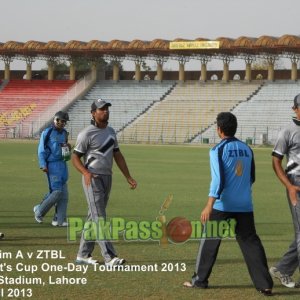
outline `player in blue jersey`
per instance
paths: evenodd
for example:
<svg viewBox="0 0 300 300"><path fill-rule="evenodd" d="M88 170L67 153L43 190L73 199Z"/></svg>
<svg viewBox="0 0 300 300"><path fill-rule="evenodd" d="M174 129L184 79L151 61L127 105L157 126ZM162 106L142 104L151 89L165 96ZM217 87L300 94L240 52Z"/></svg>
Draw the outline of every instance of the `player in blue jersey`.
<svg viewBox="0 0 300 300"><path fill-rule="evenodd" d="M209 193L208 201L201 214L201 222L206 226L208 221L222 221L230 219L235 219L236 223L235 230L236 238L244 257L251 278L256 289L262 294L267 296L272 295L273 282L268 270L267 260L263 246L256 232L254 221L251 187L255 180L255 166L253 153L250 147L236 138L237 120L235 116L229 112L223 112L217 115L217 133L221 139L220 143L210 150L211 183ZM217 236L212 238L208 238L201 239L199 250L196 263L196 268L191 282L185 282L183 286L188 287L208 288L208 280L217 257L218 252L221 241L220 237Z"/></svg>
<svg viewBox="0 0 300 300"><path fill-rule="evenodd" d="M49 191L39 205L34 206L34 214L35 220L39 223L43 223L43 218L51 208L55 206L55 214L52 221L52 226L67 226L66 215L67 211L68 195L67 183L68 177L68 170L66 161L70 158L70 151L71 147L68 141L68 133L65 129L66 122L69 121L69 117L67 113L59 110L54 116L54 120L52 125L44 130L41 135L38 148L38 156L40 169L46 174L49 187Z"/></svg>
<svg viewBox="0 0 300 300"><path fill-rule="evenodd" d="M270 272L274 277L279 279L284 286L291 288L300 287L300 281L295 283L291 277L298 267L299 270L300 264L300 93L294 97L294 104L292 108L296 115L280 132L272 152L272 164L276 175L286 188L288 201L294 226L295 238L287 251L276 265L270 268ZM285 170L283 168L283 159L285 155L287 163Z"/></svg>

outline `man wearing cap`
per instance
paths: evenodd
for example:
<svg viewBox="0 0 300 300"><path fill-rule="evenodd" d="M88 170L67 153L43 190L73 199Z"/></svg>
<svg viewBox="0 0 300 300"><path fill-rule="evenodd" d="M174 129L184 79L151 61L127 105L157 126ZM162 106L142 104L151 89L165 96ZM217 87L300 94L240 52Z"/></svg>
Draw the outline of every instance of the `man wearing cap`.
<svg viewBox="0 0 300 300"><path fill-rule="evenodd" d="M92 103L91 108L92 119L91 124L80 132L72 155L72 162L75 167L82 175L82 182L88 205L88 213L87 220L97 224L100 219L106 219L106 207L108 202L112 181L112 172L113 158L125 177L128 183L132 189L136 189L137 183L131 176L124 157L119 148L116 134L113 128L108 125L110 103L102 99L98 99ZM112 243L111 242L97 237L95 241L90 241L85 238L85 230L83 230L78 253L76 263L81 264L96 264L99 262L91 257L96 242L100 247L106 266L122 265L126 260L118 257Z"/></svg>
<svg viewBox="0 0 300 300"><path fill-rule="evenodd" d="M55 206L55 214L52 221L52 226L67 226L66 217L67 212L68 194L67 182L68 178L68 170L66 161L70 159L70 151L71 147L68 141L68 133L65 129L66 122L70 120L67 112L59 111L55 114L53 122L50 127L46 128L42 133L39 141L38 152L38 157L40 169L46 174L47 180L49 187L49 191L41 202L33 208L35 220L39 223L43 223L43 218L52 207Z"/></svg>
<svg viewBox="0 0 300 300"><path fill-rule="evenodd" d="M291 277L296 269L300 267L300 93L294 99L294 104L292 108L296 115L285 128L282 129L279 134L272 153L272 162L275 173L284 186L286 187L288 203L291 211L295 234L295 239L291 244L287 252L283 256L277 264L269 269L272 276L280 280L281 284L289 288L298 287L300 286L300 282L295 283ZM285 155L287 163L285 170L283 169L282 162Z"/></svg>

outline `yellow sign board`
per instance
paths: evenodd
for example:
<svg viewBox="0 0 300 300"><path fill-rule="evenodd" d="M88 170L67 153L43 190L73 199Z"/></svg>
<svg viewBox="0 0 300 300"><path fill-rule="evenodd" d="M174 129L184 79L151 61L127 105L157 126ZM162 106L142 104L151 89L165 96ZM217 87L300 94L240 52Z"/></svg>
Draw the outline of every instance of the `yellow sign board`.
<svg viewBox="0 0 300 300"><path fill-rule="evenodd" d="M169 47L169 49L174 50L182 50L187 49L185 50L194 49L218 49L219 47L219 41L180 41L176 42L170 42Z"/></svg>

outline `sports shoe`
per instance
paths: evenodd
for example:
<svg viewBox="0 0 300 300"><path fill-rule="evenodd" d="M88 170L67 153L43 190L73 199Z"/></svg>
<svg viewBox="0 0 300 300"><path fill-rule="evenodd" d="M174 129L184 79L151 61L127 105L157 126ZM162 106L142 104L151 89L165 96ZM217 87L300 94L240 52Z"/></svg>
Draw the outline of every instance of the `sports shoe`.
<svg viewBox="0 0 300 300"><path fill-rule="evenodd" d="M0 232L0 239L3 239L4 238L4 234Z"/></svg>
<svg viewBox="0 0 300 300"><path fill-rule="evenodd" d="M68 224L65 220L62 224L58 224L58 221L56 220L52 220L51 224L53 225L51 226L58 227L67 227L68 225Z"/></svg>
<svg viewBox="0 0 300 300"><path fill-rule="evenodd" d="M275 294L273 294L271 289L261 289L263 290L260 289L257 291L265 296L272 296Z"/></svg>
<svg viewBox="0 0 300 300"><path fill-rule="evenodd" d="M271 267L269 270L270 274L275 278L276 278L280 280L281 284L289 288L293 288L295 287L295 283L290 276L286 274L282 274L276 267Z"/></svg>
<svg viewBox="0 0 300 300"><path fill-rule="evenodd" d="M119 258L117 257L112 258L109 262L105 262L105 265L108 267L116 266L118 265L122 265L126 262L125 259Z"/></svg>
<svg viewBox="0 0 300 300"><path fill-rule="evenodd" d="M35 205L37 206L33 206L35 207L33 208L35 220L39 223L42 223L43 222L43 218L37 214L38 209L40 205Z"/></svg>
<svg viewBox="0 0 300 300"><path fill-rule="evenodd" d="M92 259L92 257L84 258L77 256L75 263L78 264L85 264L92 265L99 264L99 261Z"/></svg>

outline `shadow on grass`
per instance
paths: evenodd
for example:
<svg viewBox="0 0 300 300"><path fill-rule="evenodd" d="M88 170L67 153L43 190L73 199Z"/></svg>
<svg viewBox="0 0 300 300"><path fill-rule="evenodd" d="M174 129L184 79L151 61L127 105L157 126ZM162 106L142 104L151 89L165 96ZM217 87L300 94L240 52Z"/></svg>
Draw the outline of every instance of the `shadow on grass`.
<svg viewBox="0 0 300 300"><path fill-rule="evenodd" d="M252 284L238 284L236 285L209 285L208 289L229 289L246 288L254 288Z"/></svg>
<svg viewBox="0 0 300 300"><path fill-rule="evenodd" d="M277 296L287 296L298 295L299 297L300 293L300 289L296 290L298 289L288 289L288 290L286 289L285 291L281 291L279 292L275 290L274 292L273 290L274 295Z"/></svg>
<svg viewBox="0 0 300 300"><path fill-rule="evenodd" d="M227 290L246 289L251 289L255 290L255 287L251 284L243 284L231 285L233 284L227 285L215 285L211 284L207 289L201 289L201 291L205 291L205 290L209 291L216 290ZM276 296L290 296L299 295L300 291L300 289L286 289L282 291L281 290L279 291L276 290L276 287L274 287L273 290L273 295Z"/></svg>

